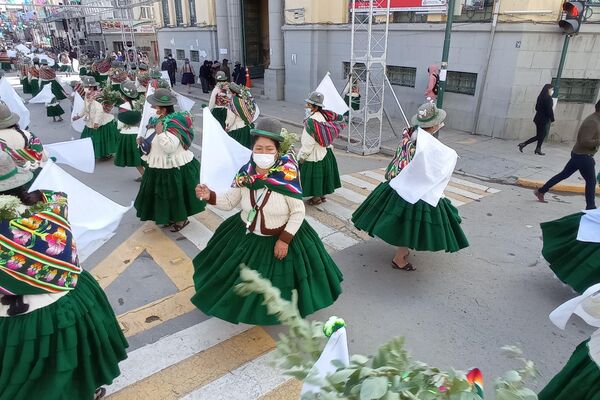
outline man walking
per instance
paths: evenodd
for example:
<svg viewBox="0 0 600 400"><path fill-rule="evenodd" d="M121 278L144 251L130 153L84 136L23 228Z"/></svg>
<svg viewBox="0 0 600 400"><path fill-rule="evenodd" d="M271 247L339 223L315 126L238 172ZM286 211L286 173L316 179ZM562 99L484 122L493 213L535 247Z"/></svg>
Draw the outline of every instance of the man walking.
<svg viewBox="0 0 600 400"><path fill-rule="evenodd" d="M598 152L600 145L600 100L595 104L595 112L584 120L578 132L576 143L572 150L570 159L564 168L560 173L553 177L540 188L534 191L534 193L540 202L545 203L544 195L555 185L571 176L575 171L579 171L585 182L586 210L596 209L595 200L595 189L596 183L594 155Z"/></svg>
<svg viewBox="0 0 600 400"><path fill-rule="evenodd" d="M167 63L167 69L171 84L172 88L176 83L176 79L177 65L176 61L170 53L166 61ZM162 70L162 65L161 68Z"/></svg>
<svg viewBox="0 0 600 400"><path fill-rule="evenodd" d="M228 59L223 59L223 61L220 70L224 72L227 77L227 82L231 82L231 72L228 63Z"/></svg>

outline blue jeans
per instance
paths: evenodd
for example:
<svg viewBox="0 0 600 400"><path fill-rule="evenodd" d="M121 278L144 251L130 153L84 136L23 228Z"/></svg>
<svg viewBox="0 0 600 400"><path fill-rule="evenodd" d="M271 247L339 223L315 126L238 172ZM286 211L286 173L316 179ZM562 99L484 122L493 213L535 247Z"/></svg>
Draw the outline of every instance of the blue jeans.
<svg viewBox="0 0 600 400"><path fill-rule="evenodd" d="M586 209L596 209L595 200L595 189L596 185L595 166L595 161L593 155L586 155L576 154L572 152L571 154L571 158L562 171L553 177L544 185L539 190L540 193L546 193L556 184L568 178L578 170L585 181L585 187Z"/></svg>

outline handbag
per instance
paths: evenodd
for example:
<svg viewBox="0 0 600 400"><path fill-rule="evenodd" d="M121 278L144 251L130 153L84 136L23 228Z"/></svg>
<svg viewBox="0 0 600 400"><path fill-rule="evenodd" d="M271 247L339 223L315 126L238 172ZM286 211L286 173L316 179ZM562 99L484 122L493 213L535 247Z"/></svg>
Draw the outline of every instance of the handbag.
<svg viewBox="0 0 600 400"><path fill-rule="evenodd" d="M150 152L153 139L157 132L153 132L151 135L143 139L139 146L140 150L141 151L143 155L148 155Z"/></svg>
<svg viewBox="0 0 600 400"><path fill-rule="evenodd" d="M385 177L388 182L397 176L403 168L405 168L412 159L416 150L415 143L410 140L413 129L406 129L403 133L403 138L400 144L397 149L394 157L388 166L385 173Z"/></svg>

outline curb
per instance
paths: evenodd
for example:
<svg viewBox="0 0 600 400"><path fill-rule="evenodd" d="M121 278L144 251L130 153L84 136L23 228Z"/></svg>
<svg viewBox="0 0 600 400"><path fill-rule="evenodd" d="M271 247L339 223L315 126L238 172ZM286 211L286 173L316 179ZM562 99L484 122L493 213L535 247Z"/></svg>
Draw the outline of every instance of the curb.
<svg viewBox="0 0 600 400"><path fill-rule="evenodd" d="M554 192L559 192L572 193L585 194L585 186L576 184L557 184L549 191ZM528 188L536 189L542 186L546 182L544 181L522 178L517 178L517 185ZM596 187L596 194L600 194L600 188Z"/></svg>
<svg viewBox="0 0 600 400"><path fill-rule="evenodd" d="M283 119L279 117L266 114L260 114L263 116L268 118L272 118L278 120L282 123L288 125L294 126L295 127L302 128L305 126L302 124L297 122L284 119ZM201 97L197 95L193 94L183 93L176 91L178 93L184 96L208 103L210 99Z"/></svg>

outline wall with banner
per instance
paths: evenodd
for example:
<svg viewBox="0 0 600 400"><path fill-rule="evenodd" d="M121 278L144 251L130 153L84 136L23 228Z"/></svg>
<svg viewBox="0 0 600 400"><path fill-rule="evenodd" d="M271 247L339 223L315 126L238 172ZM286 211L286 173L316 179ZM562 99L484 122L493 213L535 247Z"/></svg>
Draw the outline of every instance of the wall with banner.
<svg viewBox="0 0 600 400"><path fill-rule="evenodd" d="M447 8L447 0L389 0L390 6L390 11L402 11L407 12L411 11L416 12L445 12ZM388 0L373 0L373 6L375 10L387 10ZM358 9L368 10L370 6L370 1L366 0L354 0L354 6Z"/></svg>

